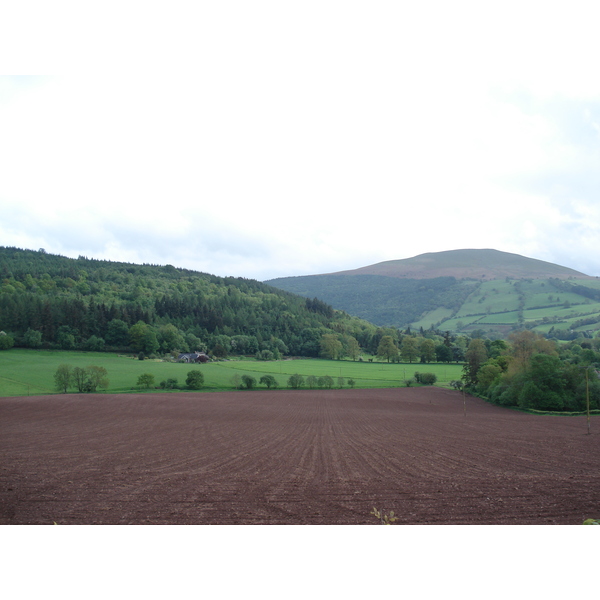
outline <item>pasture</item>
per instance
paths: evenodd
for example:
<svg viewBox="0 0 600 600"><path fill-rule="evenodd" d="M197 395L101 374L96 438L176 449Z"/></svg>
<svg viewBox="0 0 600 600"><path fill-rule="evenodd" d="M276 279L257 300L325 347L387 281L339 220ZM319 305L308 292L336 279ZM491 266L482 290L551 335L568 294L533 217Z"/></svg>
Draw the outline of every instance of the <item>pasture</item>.
<svg viewBox="0 0 600 600"><path fill-rule="evenodd" d="M400 524L581 524L585 518L599 517L600 479L600 447L595 417L591 435L586 435L586 417L559 417L530 415L497 407L471 397L443 388L420 388L231 392L200 394L53 395L22 398L0 398L0 524L294 524L377 524L372 508L395 513Z"/></svg>
<svg viewBox="0 0 600 600"><path fill-rule="evenodd" d="M123 356L107 353L13 349L0 353L0 397L14 396L45 395L54 393L54 374L61 363L84 367L94 365L106 368L110 384L107 393L127 393L140 391L136 384L139 376L145 372L154 375L157 387L161 381L171 378L178 380L179 385L184 385L187 374L191 369L200 369L206 380L202 391L220 391L233 389L232 377L250 374L258 380L265 374L273 375L281 388L286 387L289 376L296 373L306 376L331 375L337 386L337 377L344 377L346 387L348 379L354 379L356 388L376 388L404 386L404 380L413 376L415 371L436 373L438 380L437 385L448 386L450 381L461 378L462 364L402 364L374 363L316 359L261 361L241 359L195 365L149 360L140 361L131 355Z"/></svg>

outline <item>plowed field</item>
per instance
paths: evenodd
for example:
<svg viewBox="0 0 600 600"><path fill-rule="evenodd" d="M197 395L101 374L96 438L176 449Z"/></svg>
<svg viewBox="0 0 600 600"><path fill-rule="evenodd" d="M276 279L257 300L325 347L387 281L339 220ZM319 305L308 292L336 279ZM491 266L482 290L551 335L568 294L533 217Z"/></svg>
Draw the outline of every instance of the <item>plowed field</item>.
<svg viewBox="0 0 600 600"><path fill-rule="evenodd" d="M380 390L264 391L199 394L94 395L0 398L0 524L376 524L372 507L395 512L403 524L580 524L587 517L600 517L600 419L592 417L591 435L587 435L586 417L533 416L492 406L476 398L467 398L465 417L461 393L438 388L405 388Z"/></svg>

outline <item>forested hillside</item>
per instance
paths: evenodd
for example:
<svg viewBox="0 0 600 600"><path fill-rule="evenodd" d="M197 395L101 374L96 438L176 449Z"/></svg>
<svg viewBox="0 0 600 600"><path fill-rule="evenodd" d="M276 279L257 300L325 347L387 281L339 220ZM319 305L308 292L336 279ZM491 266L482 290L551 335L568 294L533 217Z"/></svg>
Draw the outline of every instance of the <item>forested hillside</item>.
<svg viewBox="0 0 600 600"><path fill-rule="evenodd" d="M277 279L270 282L274 286L305 297L316 297L351 314L381 326L405 327L419 320L424 313L431 312L443 306L451 314L460 308L467 298L477 287L479 283L459 281L452 277L440 277L429 279L404 279L367 274L359 275L347 275L342 274L306 276Z"/></svg>
<svg viewBox="0 0 600 600"><path fill-rule="evenodd" d="M171 266L139 265L83 258L73 259L37 251L0 247L0 328L20 346L71 349L143 351L148 355L161 352L202 350L224 356L229 353L252 354L318 356L322 335L334 332L355 337L361 345L366 345L376 329L370 324L333 309L322 301L302 298L256 281L239 278L224 278Z"/></svg>

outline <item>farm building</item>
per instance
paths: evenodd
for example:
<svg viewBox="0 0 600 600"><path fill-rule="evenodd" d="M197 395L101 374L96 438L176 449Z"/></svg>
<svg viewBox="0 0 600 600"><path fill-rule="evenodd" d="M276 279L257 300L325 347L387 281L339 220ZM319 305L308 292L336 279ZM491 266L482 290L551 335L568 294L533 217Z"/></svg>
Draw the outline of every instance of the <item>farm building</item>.
<svg viewBox="0 0 600 600"><path fill-rule="evenodd" d="M210 360L208 356L203 352L195 352L191 353L182 353L178 355L178 361L182 362L191 363L205 363Z"/></svg>

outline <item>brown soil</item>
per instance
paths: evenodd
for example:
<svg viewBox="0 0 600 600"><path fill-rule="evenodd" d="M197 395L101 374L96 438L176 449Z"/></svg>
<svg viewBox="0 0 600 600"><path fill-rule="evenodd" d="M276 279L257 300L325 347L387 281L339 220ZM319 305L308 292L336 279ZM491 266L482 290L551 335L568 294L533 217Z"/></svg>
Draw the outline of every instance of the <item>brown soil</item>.
<svg viewBox="0 0 600 600"><path fill-rule="evenodd" d="M405 388L380 390L240 392L203 394L75 395L0 399L0 524L288 524L346 524L377 523L370 512L374 507L395 513L403 524L580 524L588 517L600 518L600 419L593 418L589 436L585 417L534 416L492 406L476 398L467 398L465 418L461 394L438 388Z"/></svg>

